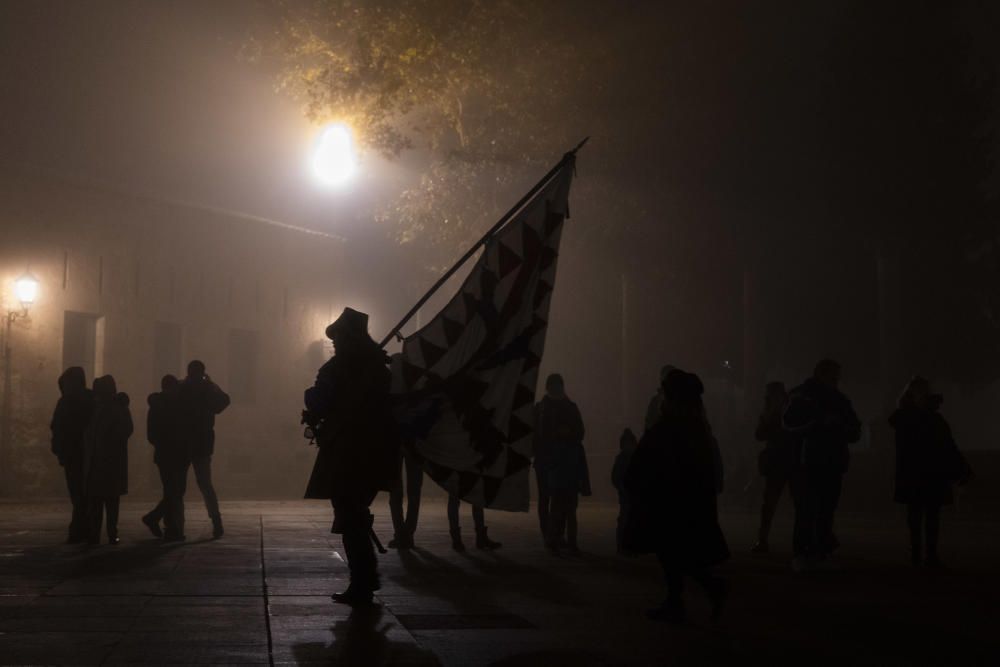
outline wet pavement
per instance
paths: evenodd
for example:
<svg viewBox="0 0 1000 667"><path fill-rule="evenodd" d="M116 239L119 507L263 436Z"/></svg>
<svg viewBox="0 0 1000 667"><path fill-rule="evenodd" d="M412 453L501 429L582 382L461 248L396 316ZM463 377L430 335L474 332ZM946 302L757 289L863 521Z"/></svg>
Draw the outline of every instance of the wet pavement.
<svg viewBox="0 0 1000 667"><path fill-rule="evenodd" d="M557 558L543 550L533 515L486 512L491 536L505 543L496 553L474 550L469 507L462 507L468 553L452 552L442 502L427 503L422 510L416 550L381 557L383 585L374 607L354 612L331 601L328 595L345 587L347 572L338 538L329 534L330 509L319 502L223 502L226 535L215 542L202 509L189 499L188 543L164 544L150 536L138 519L149 503L123 502L120 545L88 548L64 543L66 516L64 502L0 503L0 664L266 664L555 666L697 664L998 664L997 625L1000 599L998 523L946 515L943 554L953 567L941 573L909 566L902 514L840 519L842 549L836 570L795 576L789 570L787 513L776 523L771 556L748 554L754 526L752 513L726 513L723 523L735 557L719 571L732 582L732 594L721 622L708 622L708 606L693 586L687 591L689 622L679 627L647 621L642 612L663 596L658 571L651 559L623 559L613 553L614 508L586 504L581 511L581 556ZM391 537L386 508L379 502L376 527L385 542Z"/></svg>

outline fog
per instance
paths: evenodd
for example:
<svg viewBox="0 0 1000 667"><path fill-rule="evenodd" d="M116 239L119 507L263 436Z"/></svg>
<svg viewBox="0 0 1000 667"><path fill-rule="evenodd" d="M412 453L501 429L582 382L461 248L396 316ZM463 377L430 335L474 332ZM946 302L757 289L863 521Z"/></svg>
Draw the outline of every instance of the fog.
<svg viewBox="0 0 1000 667"><path fill-rule="evenodd" d="M998 60L996 10L975 5L898 16L862 3L644 3L553 3L567 18L553 38L571 40L585 52L604 54L566 96L566 135L591 140L579 154L541 373L561 372L589 427L586 443L600 498L612 497L606 478L622 427L639 428L662 364L673 364L701 374L735 494L754 477L753 424L769 379L795 386L826 356L843 363L845 387L867 428L859 448L874 460L890 448L884 417L911 374L927 373L942 392L960 444L971 450L996 449L1000 428L988 418L998 392L997 299L994 143L997 97L992 82ZM319 187L309 170L309 154L319 128L306 119L300 103L276 89L276 64L241 56L246 41L277 19L272 3L235 1L45 1L0 5L0 160L10 182L45 183L55 191L86 188L290 225L343 239L343 254L329 259L339 284L308 290L326 308L305 340L321 339L320 321L351 305L370 314L370 333L379 340L436 278L418 244L398 244L375 212L425 173L426 154L410 150L395 160L367 152L354 181L342 190ZM295 407L311 378L304 346L301 363L281 381L289 394L274 402L261 399L254 410L281 424L274 432L301 456ZM503 192L483 192L480 208L483 232L545 171L531 164ZM251 242L254 255L226 257L244 284L268 248ZM1 227L11 250L30 236L27 218L4 217ZM300 483L283 478L253 487L263 495L294 495ZM420 311L424 322L443 306L461 280L462 273ZM138 402L157 387L151 384L123 387ZM12 250L4 274L21 271L22 257ZM285 269L260 268L264 282ZM305 255L292 254L281 262L306 264ZM942 62L941 53L962 53L956 62ZM31 205L13 206L30 219ZM220 439L231 426L219 418ZM105 369L126 362L107 358Z"/></svg>

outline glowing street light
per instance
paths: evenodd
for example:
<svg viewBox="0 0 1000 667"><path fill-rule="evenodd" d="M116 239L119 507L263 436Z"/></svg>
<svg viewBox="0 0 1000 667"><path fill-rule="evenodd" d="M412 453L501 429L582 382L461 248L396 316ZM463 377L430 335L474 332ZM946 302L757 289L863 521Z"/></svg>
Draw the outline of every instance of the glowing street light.
<svg viewBox="0 0 1000 667"><path fill-rule="evenodd" d="M354 149L351 131L345 124L331 124L324 128L315 143L312 159L313 174L319 182L325 185L338 187L344 185L353 177L357 170L357 159Z"/></svg>
<svg viewBox="0 0 1000 667"><path fill-rule="evenodd" d="M17 299L25 311L34 303L37 297L39 285L38 281L29 273L25 273L14 282L14 292Z"/></svg>

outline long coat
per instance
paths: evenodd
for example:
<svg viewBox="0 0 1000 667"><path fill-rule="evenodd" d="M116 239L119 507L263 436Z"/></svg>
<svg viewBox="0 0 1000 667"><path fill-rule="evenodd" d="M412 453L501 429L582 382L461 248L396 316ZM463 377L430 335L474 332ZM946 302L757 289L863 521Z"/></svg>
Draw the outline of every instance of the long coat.
<svg viewBox="0 0 1000 667"><path fill-rule="evenodd" d="M319 450L304 498L325 499L344 497L374 496L377 491L391 489L399 474L399 440L389 401L391 374L385 363L386 357L381 349L372 342L358 349L340 351L320 368L314 385L305 392L307 411L324 421L317 435Z"/></svg>
<svg viewBox="0 0 1000 667"><path fill-rule="evenodd" d="M715 565L729 558L729 550L718 522L717 509L717 472L712 440L703 419L695 417L679 418L663 418L643 436L629 464L625 479L625 488L631 505L624 536L624 548L637 553L657 552L667 567L680 571L691 571Z"/></svg>
<svg viewBox="0 0 1000 667"><path fill-rule="evenodd" d="M92 391L84 386L63 394L57 402L50 425L52 435L51 448L62 466L76 468L82 466L84 455L84 437L94 411L94 397Z"/></svg>
<svg viewBox="0 0 1000 667"><path fill-rule="evenodd" d="M555 398L547 396L533 408L534 432L533 446L534 452L534 464L540 477L544 478L552 490L574 490L586 496L592 495L586 454L582 443L585 433L585 428L578 406L568 398Z"/></svg>
<svg viewBox="0 0 1000 667"><path fill-rule="evenodd" d="M133 424L129 408L128 394L120 393L113 398L98 400L93 416L85 435L84 479L84 494L89 497L114 497L128 494L128 440L133 431Z"/></svg>
<svg viewBox="0 0 1000 667"><path fill-rule="evenodd" d="M896 452L895 500L900 503L939 506L953 503L952 484L968 474L968 466L955 444L950 427L942 415L935 410L904 406L893 413L889 421L895 430Z"/></svg>

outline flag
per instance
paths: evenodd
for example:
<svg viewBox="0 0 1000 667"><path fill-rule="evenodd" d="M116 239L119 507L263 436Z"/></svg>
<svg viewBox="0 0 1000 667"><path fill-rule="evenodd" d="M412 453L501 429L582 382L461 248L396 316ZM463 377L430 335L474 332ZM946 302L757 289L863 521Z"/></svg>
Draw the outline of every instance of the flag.
<svg viewBox="0 0 1000 667"><path fill-rule="evenodd" d="M402 350L392 359L393 393L397 419L415 439L415 447L429 476L451 494L473 504L501 510L528 511L535 389L545 341L549 309L556 276L559 245L564 220L568 217L568 195L575 163L571 155L543 188L516 215L487 241L479 258L457 293L429 323L403 341Z"/></svg>

